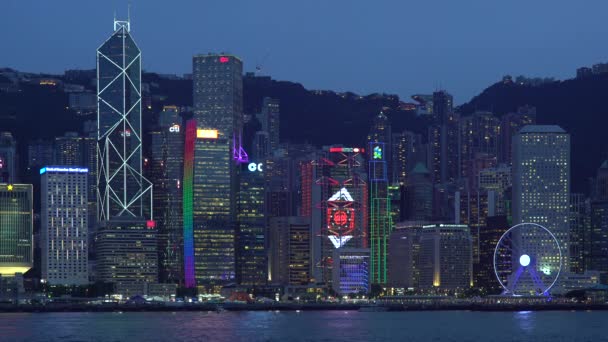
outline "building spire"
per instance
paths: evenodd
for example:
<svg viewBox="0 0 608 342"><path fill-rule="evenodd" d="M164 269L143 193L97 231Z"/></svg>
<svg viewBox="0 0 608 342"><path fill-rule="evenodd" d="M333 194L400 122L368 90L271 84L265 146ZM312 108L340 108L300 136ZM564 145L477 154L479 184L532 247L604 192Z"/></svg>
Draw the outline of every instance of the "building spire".
<svg viewBox="0 0 608 342"><path fill-rule="evenodd" d="M114 31L116 31L122 27L124 27L129 33L130 29L130 2L128 6L127 20L117 20L116 17L116 10L114 13Z"/></svg>

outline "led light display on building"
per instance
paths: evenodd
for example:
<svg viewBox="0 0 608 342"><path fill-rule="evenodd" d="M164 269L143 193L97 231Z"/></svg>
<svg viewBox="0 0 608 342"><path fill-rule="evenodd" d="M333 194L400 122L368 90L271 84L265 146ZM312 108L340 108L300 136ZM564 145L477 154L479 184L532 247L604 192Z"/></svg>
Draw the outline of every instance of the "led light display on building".
<svg viewBox="0 0 608 342"><path fill-rule="evenodd" d="M381 146L374 146L373 149L373 159L379 159L379 160L383 159L383 151Z"/></svg>
<svg viewBox="0 0 608 342"><path fill-rule="evenodd" d="M370 201L370 239L371 265L370 270L372 283L381 284L386 284L387 280L387 247L388 239L393 227L391 213L391 205L388 191L387 164L385 158L384 151L385 144L381 142L371 142L369 146L371 153L371 157L369 161Z"/></svg>
<svg viewBox="0 0 608 342"><path fill-rule="evenodd" d="M328 207L326 215L327 223L328 237L336 248L342 247L347 241L351 239L355 228L355 210L353 207L354 202L352 197L346 188L342 188L327 200Z"/></svg>
<svg viewBox="0 0 608 342"><path fill-rule="evenodd" d="M60 172L79 173L86 173L88 172L88 168L82 168L62 167L44 167L40 169L40 173L41 175L47 172Z"/></svg>
<svg viewBox="0 0 608 342"><path fill-rule="evenodd" d="M185 287L190 288L195 287L194 254L193 211L193 179L194 159L195 141L198 136L198 132L196 127L197 123L193 118L186 123L186 129L184 149L184 164L183 187L183 219L184 229L183 233L184 249L184 269Z"/></svg>
<svg viewBox="0 0 608 342"><path fill-rule="evenodd" d="M217 139L218 137L218 130L212 129L200 129L196 130L196 137L200 139Z"/></svg>

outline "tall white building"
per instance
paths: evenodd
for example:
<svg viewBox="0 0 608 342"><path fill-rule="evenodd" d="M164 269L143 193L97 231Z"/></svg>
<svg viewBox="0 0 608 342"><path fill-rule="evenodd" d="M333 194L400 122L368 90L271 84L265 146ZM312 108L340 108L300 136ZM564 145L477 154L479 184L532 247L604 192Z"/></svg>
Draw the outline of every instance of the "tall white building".
<svg viewBox="0 0 608 342"><path fill-rule="evenodd" d="M42 227L41 231L42 279L52 285L81 285L88 284L88 210L87 206L88 168L61 166L49 166L41 169L41 217Z"/></svg>
<svg viewBox="0 0 608 342"><path fill-rule="evenodd" d="M561 127L553 125L529 125L523 127L513 139L513 163L512 167L513 179L513 224L528 222L540 224L545 227L555 235L560 245L562 253L562 270L569 270L569 238L570 172L570 136ZM550 241L537 241L536 245L540 248L544 245L550 246ZM529 240L534 237L525 237ZM557 259L559 256L550 256Z"/></svg>

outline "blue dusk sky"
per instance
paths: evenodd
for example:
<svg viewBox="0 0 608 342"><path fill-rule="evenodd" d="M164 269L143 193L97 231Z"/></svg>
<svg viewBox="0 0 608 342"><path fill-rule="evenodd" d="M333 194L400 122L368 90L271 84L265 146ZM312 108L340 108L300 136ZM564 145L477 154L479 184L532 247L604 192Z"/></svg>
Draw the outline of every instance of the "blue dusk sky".
<svg viewBox="0 0 608 342"><path fill-rule="evenodd" d="M0 0L0 66L15 68L23 71L60 73L66 69L95 67L95 49L111 34L114 11L120 19L127 17L127 3L131 3L132 34L142 50L144 68L149 71L181 74L190 72L192 54L211 52L229 52L244 59L246 71L253 71L257 63L262 65L263 73L276 79L299 82L309 89L349 90L361 94L377 92L395 93L407 101L413 93L428 93L440 87L454 94L456 104L463 103L506 74L539 77L572 78L577 67L608 60L608 0L577 1L567 0L422 0L378 1L340 0L249 0L215 1L107 0L101 1L69 0Z"/></svg>

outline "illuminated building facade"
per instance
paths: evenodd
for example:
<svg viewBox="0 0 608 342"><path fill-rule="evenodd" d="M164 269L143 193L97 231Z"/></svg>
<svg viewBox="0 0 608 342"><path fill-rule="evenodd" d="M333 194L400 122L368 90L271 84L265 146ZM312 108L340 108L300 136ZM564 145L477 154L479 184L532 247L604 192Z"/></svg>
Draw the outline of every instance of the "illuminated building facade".
<svg viewBox="0 0 608 342"><path fill-rule="evenodd" d="M312 245L314 264L313 277L318 281L328 283L332 282L333 250L345 247L354 248L368 248L368 223L369 197L367 185L367 176L364 159L365 148L333 146L324 148L324 150L314 162L312 198L312 225L314 240Z"/></svg>
<svg viewBox="0 0 608 342"><path fill-rule="evenodd" d="M388 278L387 285L393 288L416 289L419 287L419 269L420 239L423 225L428 224L428 222L418 221L405 221L397 224L395 230L390 234L388 246L388 256L387 260Z"/></svg>
<svg viewBox="0 0 608 342"><path fill-rule="evenodd" d="M480 253L481 245L480 234L482 230L486 228L487 218L496 215L495 207L496 199L496 194L492 191L470 191L464 190L455 192L455 223L467 225L470 229L470 233L472 242L472 247L473 269L476 274L480 265Z"/></svg>
<svg viewBox="0 0 608 342"><path fill-rule="evenodd" d="M453 96L442 90L433 93L433 114L432 112L433 123L428 129L428 135L429 147L428 164L434 184L441 184L455 181L459 174L459 155L458 151L459 129L459 115L453 111Z"/></svg>
<svg viewBox="0 0 608 342"><path fill-rule="evenodd" d="M268 133L268 149L271 153L277 150L279 146L280 142L280 100L266 97L263 100L262 109L259 117L262 127L262 131Z"/></svg>
<svg viewBox="0 0 608 342"><path fill-rule="evenodd" d="M388 188L386 153L386 145L382 142L370 142L369 147L369 175L370 197L370 241L371 263L370 271L372 283L382 284L386 284L387 280L387 266L386 264L388 239L393 227L392 222L391 201L389 197Z"/></svg>
<svg viewBox="0 0 608 342"><path fill-rule="evenodd" d="M370 250L366 248L341 248L333 250L333 261L334 259L332 287L334 291L340 295L357 294L367 294L370 289Z"/></svg>
<svg viewBox="0 0 608 342"><path fill-rule="evenodd" d="M247 161L248 157L242 148L241 139L243 121L242 86L242 63L239 58L229 55L208 54L193 56L193 93L194 115L197 127L194 143L192 182L192 215L194 259L194 272L196 284L214 292L223 284L235 281L236 195L238 184L238 164ZM189 218L184 217L185 223Z"/></svg>
<svg viewBox="0 0 608 342"><path fill-rule="evenodd" d="M88 242L90 246L94 246L94 233L96 229L97 209L97 141L95 136L81 136L74 132L68 132L63 136L55 138L54 159L53 165L71 166L88 169L87 178L88 188L87 193L88 209L88 232L89 240ZM94 251L89 247L89 254L94 256ZM44 165L51 165L50 163Z"/></svg>
<svg viewBox="0 0 608 342"><path fill-rule="evenodd" d="M479 264L474 270L474 287L481 288L486 290L488 294L498 294L502 292L502 287L497 280L494 269L494 256L495 250L500 238L511 226L506 215L490 216L486 218L486 226L479 230Z"/></svg>
<svg viewBox="0 0 608 342"><path fill-rule="evenodd" d="M463 290L469 288L472 284L472 243L469 231L469 227L465 225L453 224L432 224L423 226L420 241L419 269L420 271L420 287L424 289L455 290Z"/></svg>
<svg viewBox="0 0 608 342"><path fill-rule="evenodd" d="M28 169L37 169L42 166L49 165L54 163L54 151L52 142L41 140L37 140L29 143L28 146L28 161L27 165Z"/></svg>
<svg viewBox="0 0 608 342"><path fill-rule="evenodd" d="M41 279L51 285L85 285L89 283L88 274L88 168L61 166L49 166L41 169L41 254L42 262Z"/></svg>
<svg viewBox="0 0 608 342"><path fill-rule="evenodd" d="M409 131L404 131L401 133L392 133L392 157L391 155L392 162L392 167L391 184L396 184L405 185L407 181L408 172L413 168L416 155L420 149L421 136Z"/></svg>
<svg viewBox="0 0 608 342"><path fill-rule="evenodd" d="M309 217L301 217L291 216L289 217L274 217L270 219L269 230L269 249L268 253L269 273L269 280L272 284L293 285L303 285L311 283L313 263L311 252L311 246L313 242L310 221Z"/></svg>
<svg viewBox="0 0 608 342"><path fill-rule="evenodd" d="M183 190L183 235L184 271L184 286L188 288L196 287L194 258L193 205L193 183L194 161L194 152L197 133L197 126L195 118L186 122L185 132L184 155Z"/></svg>
<svg viewBox="0 0 608 342"><path fill-rule="evenodd" d="M264 163L252 162L242 165L239 190L237 200L237 240L236 263L236 279L239 284L250 285L262 285L266 284L268 277L268 270L266 246L266 237L265 194Z"/></svg>
<svg viewBox="0 0 608 342"><path fill-rule="evenodd" d="M97 130L97 186L98 230L96 236L97 280L116 284L117 292L125 295L142 294L144 283L158 282L158 264L156 232L152 208L152 184L142 174L142 154L141 105L142 101L141 76L141 53L130 33L130 21L114 21L114 32L97 50L97 97L98 101Z"/></svg>
<svg viewBox="0 0 608 342"><path fill-rule="evenodd" d="M404 217L408 220L423 221L432 219L433 215L433 185L430 171L421 163L417 163L408 176L407 183L405 190Z"/></svg>
<svg viewBox="0 0 608 342"><path fill-rule="evenodd" d="M99 222L101 226L97 235L97 280L115 284L115 293L128 297L135 295L144 295L146 284L157 283L158 279L157 233L153 221L143 221L139 218L125 217L116 217L111 220Z"/></svg>
<svg viewBox="0 0 608 342"><path fill-rule="evenodd" d="M163 283L183 283L183 210L182 206L183 196L182 192L184 153L184 129L177 107L173 106L165 106L159 117L157 130L151 132L151 155L150 162L151 174L149 178L152 182L154 187L153 199L155 210L155 217L158 233L159 270L159 280Z"/></svg>
<svg viewBox="0 0 608 342"><path fill-rule="evenodd" d="M477 172L485 167L474 167L479 163L474 160L493 160L494 165L485 166L487 167L496 165L496 160L499 154L500 126L500 120L494 116L491 112L475 112L472 115L460 118L460 176L465 179L469 179L469 188L473 191L476 184Z"/></svg>
<svg viewBox="0 0 608 342"><path fill-rule="evenodd" d="M570 251L569 249L570 272L580 274L584 273L585 269L585 240L591 228L591 204L589 199L584 194L578 193L570 193L570 232L569 237Z"/></svg>
<svg viewBox="0 0 608 342"><path fill-rule="evenodd" d="M504 114L501 118L501 140L500 145L501 153L498 161L509 166L513 163L513 151L512 147L514 138L521 128L527 125L534 125L536 122L536 109L533 107L526 106L518 108L517 112Z"/></svg>
<svg viewBox="0 0 608 342"><path fill-rule="evenodd" d="M598 271L600 274L600 280L602 284L608 284L608 201L604 200L594 200L591 204L591 226L585 240L585 267L587 271Z"/></svg>
<svg viewBox="0 0 608 342"><path fill-rule="evenodd" d="M496 206L495 204L496 215L511 215L510 208L510 190L512 186L512 182L511 167L504 164L501 164L495 167L487 168L479 171L478 177L477 188L482 191L493 191L496 195Z"/></svg>
<svg viewBox="0 0 608 342"><path fill-rule="evenodd" d="M527 222L540 224L548 229L559 241L562 252L562 268L566 273L569 269L569 261L568 257L570 233L570 136L559 126L530 125L525 127L514 137L513 146L513 224L517 224ZM544 240L534 242L539 249L550 245ZM557 261L552 259L546 265L555 265ZM550 258L559 259L559 255L551 254ZM528 241L536 238L533 236L528 236ZM538 250L544 255L548 254ZM542 265L542 260L537 261Z"/></svg>
<svg viewBox="0 0 608 342"><path fill-rule="evenodd" d="M10 184L2 183L0 186L0 276L4 277L9 276L13 276L17 273L23 274L33 267L33 187L29 184Z"/></svg>
<svg viewBox="0 0 608 342"><path fill-rule="evenodd" d="M152 217L152 185L142 174L141 123L141 52L131 37L129 21L114 21L114 33L97 49L97 74L98 124L97 144L98 158L98 178L97 182L98 192L98 221L106 221L118 216L133 217Z"/></svg>
<svg viewBox="0 0 608 342"><path fill-rule="evenodd" d="M10 132L0 132L0 183L13 183L17 181L16 177L17 177L17 157L16 141L13 136Z"/></svg>

